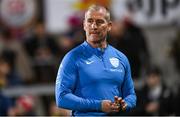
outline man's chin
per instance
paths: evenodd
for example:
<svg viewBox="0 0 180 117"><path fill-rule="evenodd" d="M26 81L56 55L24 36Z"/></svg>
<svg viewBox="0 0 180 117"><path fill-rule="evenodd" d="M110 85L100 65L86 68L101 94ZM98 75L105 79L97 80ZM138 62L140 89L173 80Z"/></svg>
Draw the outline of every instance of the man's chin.
<svg viewBox="0 0 180 117"><path fill-rule="evenodd" d="M99 43L103 41L102 39L98 38L92 38L91 41L92 42L95 44L95 43Z"/></svg>
<svg viewBox="0 0 180 117"><path fill-rule="evenodd" d="M95 42L101 40L99 37L93 36L91 38L92 43L93 42Z"/></svg>
<svg viewBox="0 0 180 117"><path fill-rule="evenodd" d="M96 40L98 40L100 37L98 35L94 34L92 36L91 34L91 39Z"/></svg>

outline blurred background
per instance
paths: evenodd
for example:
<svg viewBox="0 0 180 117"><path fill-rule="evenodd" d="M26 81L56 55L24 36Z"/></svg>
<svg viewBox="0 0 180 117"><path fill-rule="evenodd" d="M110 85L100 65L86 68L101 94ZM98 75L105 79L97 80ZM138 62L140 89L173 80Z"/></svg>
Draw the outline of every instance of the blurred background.
<svg viewBox="0 0 180 117"><path fill-rule="evenodd" d="M51 116L60 115L70 115L71 110L59 109L55 106L54 89L57 70L64 55L70 50L84 41L85 37L82 25L85 11L90 4L99 4L105 6L110 10L113 23L112 31L108 35L107 39L110 44L128 56L132 70L132 74L138 99L137 102L137 106L132 112L124 114L131 115L180 115L179 111L180 105L180 85L180 4L180 0L0 0L0 115L14 116L19 115L47 115Z"/></svg>

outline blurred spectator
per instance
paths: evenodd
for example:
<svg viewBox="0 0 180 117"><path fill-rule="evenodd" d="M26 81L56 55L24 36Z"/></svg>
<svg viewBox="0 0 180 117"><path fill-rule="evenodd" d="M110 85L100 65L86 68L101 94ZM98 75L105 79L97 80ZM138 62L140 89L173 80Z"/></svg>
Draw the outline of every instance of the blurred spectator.
<svg viewBox="0 0 180 117"><path fill-rule="evenodd" d="M180 73L180 29L179 29L176 34L177 34L175 39L172 44L172 53L171 53L174 59L176 67L177 68L179 73Z"/></svg>
<svg viewBox="0 0 180 117"><path fill-rule="evenodd" d="M75 40L70 38L69 36L65 35L60 35L58 38L58 43L60 51L59 50L59 55L58 56L60 57L58 57L60 60L61 61L65 54L75 46L75 41L74 43Z"/></svg>
<svg viewBox="0 0 180 117"><path fill-rule="evenodd" d="M83 24L84 12L80 12L80 11L76 13L69 18L68 23L70 28L69 29L66 34L68 37L75 40L75 43L80 44L83 40L84 42L85 34L83 28Z"/></svg>
<svg viewBox="0 0 180 117"><path fill-rule="evenodd" d="M148 48L146 43L146 39L142 30L142 29L133 22L131 14L124 17L125 18L121 21L115 21L113 22L113 26L109 36L110 39L108 41L109 43L122 52L128 57L131 67L132 71L132 75L134 79L140 78L142 71L142 70L147 68L150 61Z"/></svg>
<svg viewBox="0 0 180 117"><path fill-rule="evenodd" d="M175 116L180 116L180 110L179 112L180 106L180 84L177 88L176 86L176 91L174 100L172 101L174 101L173 106L174 104L174 108L173 108L175 112Z"/></svg>
<svg viewBox="0 0 180 117"><path fill-rule="evenodd" d="M33 77L33 73L31 67L30 62L25 52L22 47L21 42L19 42L11 37L11 35L9 31L10 30L5 29L1 30L0 35L0 44L1 42L0 54L4 51L6 53L10 53L8 54L7 55L8 59L11 59L11 63L13 59L14 63L14 67L13 65L14 68L12 69L16 69L16 73L17 71L18 73L24 82L29 82Z"/></svg>
<svg viewBox="0 0 180 117"><path fill-rule="evenodd" d="M31 116L35 115L34 109L35 105L35 100L33 96L29 95L25 95L18 97L16 100L15 107L14 105L13 109L11 109L10 113L9 111L10 116Z"/></svg>
<svg viewBox="0 0 180 117"><path fill-rule="evenodd" d="M175 63L175 66L179 74L180 74L180 27L178 30L177 28L176 36L172 43L171 48L170 54L173 58ZM175 112L175 115L178 115L179 117L180 113L179 109L180 107L180 89L179 85L175 86L177 85L174 85L177 91L176 90L174 101L173 99L174 103L174 108L173 108ZM176 82L178 84L180 83L178 79Z"/></svg>
<svg viewBox="0 0 180 117"><path fill-rule="evenodd" d="M56 72L56 59L52 56L49 55L50 53L48 49L46 48L43 48L39 49L37 53L40 55L36 57L33 62L33 69L36 71L34 71L36 75L36 80L34 80L38 83L52 83L54 81Z"/></svg>
<svg viewBox="0 0 180 117"><path fill-rule="evenodd" d="M1 92L1 88L2 88L0 83L0 116L5 116L9 115L9 113L12 107L12 100L6 96L2 94L4 93Z"/></svg>
<svg viewBox="0 0 180 117"><path fill-rule="evenodd" d="M4 95L2 91L1 90L6 87L10 85L14 85L18 84L18 81L16 82L17 79L14 77L8 77L8 76L10 73L11 69L10 65L8 61L4 56L0 55L0 116L5 116L9 115L9 113L13 105L12 101L13 103L12 99Z"/></svg>
<svg viewBox="0 0 180 117"><path fill-rule="evenodd" d="M54 81L55 76L56 72L56 61L57 63L56 57L59 51L58 45L57 44L55 40L52 36L48 35L45 29L45 28L44 24L40 22L41 23L37 23L35 27L35 34L32 36L26 39L25 38L24 47L29 56L31 57L34 71L36 76L36 80L34 81L39 82L47 83L53 81Z"/></svg>
<svg viewBox="0 0 180 117"><path fill-rule="evenodd" d="M26 40L25 38L24 46L27 52L31 57L35 57L39 55L38 51L43 51L44 49L48 49L45 51L49 51L49 54L56 55L58 51L58 47L56 43L54 38L51 36L47 34L45 27L43 23L40 22L35 25L35 29L33 30L35 30L34 34L30 37L29 36Z"/></svg>
<svg viewBox="0 0 180 117"><path fill-rule="evenodd" d="M5 52L4 50L0 56L0 78L1 86L6 87L21 85L22 85L22 80L18 74L14 67L15 65L14 66L15 57L15 53L11 52L13 51L8 51L6 50Z"/></svg>
<svg viewBox="0 0 180 117"><path fill-rule="evenodd" d="M59 36L58 39L58 44L60 49L59 54L60 62L61 60L67 52L84 41L85 37L85 34L82 26L83 18L84 13L78 12L77 12L68 19L68 24L70 28L69 29L66 33Z"/></svg>
<svg viewBox="0 0 180 117"><path fill-rule="evenodd" d="M144 87L136 94L138 95L138 99L136 111L134 111L134 115L140 115L163 116L168 116L173 114L173 95L172 91L168 88L162 80L162 74L159 68L155 67L151 67L153 68L150 68L147 74L147 78Z"/></svg>

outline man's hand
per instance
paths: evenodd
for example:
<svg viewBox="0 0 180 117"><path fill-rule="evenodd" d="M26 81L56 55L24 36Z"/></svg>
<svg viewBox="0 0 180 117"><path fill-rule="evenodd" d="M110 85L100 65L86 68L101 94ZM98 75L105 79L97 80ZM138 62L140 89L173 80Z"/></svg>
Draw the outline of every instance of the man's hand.
<svg viewBox="0 0 180 117"><path fill-rule="evenodd" d="M101 107L103 112L110 113L119 112L120 109L119 106L115 105L115 103L114 103L109 100L103 100L101 104Z"/></svg>
<svg viewBox="0 0 180 117"><path fill-rule="evenodd" d="M114 101L115 105L120 106L118 107L124 111L126 110L127 105L124 100L120 97L116 96L114 96Z"/></svg>
<svg viewBox="0 0 180 117"><path fill-rule="evenodd" d="M112 102L109 100L103 100L101 104L102 111L108 113L112 113L119 112L121 110L125 111L127 107L127 105L124 100L120 97L116 96L114 96L114 102Z"/></svg>

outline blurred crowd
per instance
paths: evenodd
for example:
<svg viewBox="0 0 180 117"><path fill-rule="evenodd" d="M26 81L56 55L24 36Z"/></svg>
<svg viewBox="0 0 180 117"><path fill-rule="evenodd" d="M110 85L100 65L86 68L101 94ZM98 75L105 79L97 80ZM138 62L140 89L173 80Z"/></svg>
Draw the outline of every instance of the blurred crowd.
<svg viewBox="0 0 180 117"><path fill-rule="evenodd" d="M85 37L82 25L82 19L73 15L69 21L70 28L66 33L52 34L48 33L46 30L45 22L41 21L37 21L21 29L12 29L4 25L0 26L0 115L16 116L17 115L37 115L37 107L38 101L41 101L44 110L42 114L51 116L60 115L70 115L70 110L58 109L55 104L54 95L39 96L39 95L25 93L16 97L10 96L3 93L3 89L10 88L30 86L39 85L47 85L51 84L54 85L59 64L66 53L73 48L84 41ZM135 85L137 97L137 107L129 113L123 113L127 115L172 115L180 115L179 111L180 103L180 93L179 91L180 87L173 88L166 85L164 81L166 78L160 68L156 65L152 64L146 35L144 33L142 28L133 23L130 17L125 17L120 20L113 19L113 25L112 30L107 37L108 43L124 53L129 59L132 70L132 75ZM180 72L180 30L177 29L177 35L172 44L170 54L174 61L178 72Z"/></svg>

